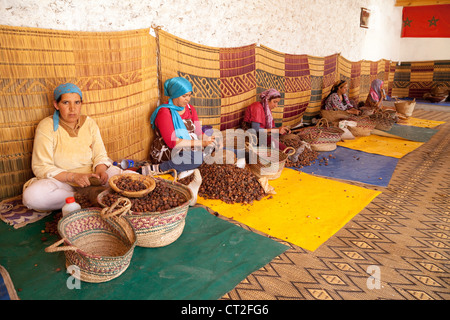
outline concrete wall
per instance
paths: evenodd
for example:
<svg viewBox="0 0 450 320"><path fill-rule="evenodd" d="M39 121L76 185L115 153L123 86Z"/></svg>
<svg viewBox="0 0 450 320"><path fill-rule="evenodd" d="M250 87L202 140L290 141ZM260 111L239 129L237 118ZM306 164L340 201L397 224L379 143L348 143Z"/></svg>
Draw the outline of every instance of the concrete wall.
<svg viewBox="0 0 450 320"><path fill-rule="evenodd" d="M155 25L170 33L187 40L201 44L216 47L234 47L258 43L283 53L306 54L317 56L325 56L340 52L342 56L352 61L388 59L396 61L440 59L449 52L450 40L426 41L427 47L420 51L410 50L421 46L421 39L400 39L402 7L394 7L395 0L187 0L45 0L4 0L0 2L1 24L5 25L76 31L117 31L146 28ZM359 26L361 6L371 10L370 27L366 29ZM439 50L430 49L429 45L436 46Z"/></svg>

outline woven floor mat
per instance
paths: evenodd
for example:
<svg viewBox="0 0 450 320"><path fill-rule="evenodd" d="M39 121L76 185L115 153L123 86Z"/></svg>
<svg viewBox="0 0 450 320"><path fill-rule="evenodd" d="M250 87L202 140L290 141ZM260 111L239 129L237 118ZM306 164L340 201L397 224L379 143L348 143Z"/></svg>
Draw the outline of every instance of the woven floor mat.
<svg viewBox="0 0 450 320"><path fill-rule="evenodd" d="M449 169L450 157L450 112L415 110L414 117L448 122L438 127L439 131L430 141L401 159L392 177L389 187L385 188L379 187L382 193L332 237L313 253L285 242L291 248L264 267L254 272L221 299L225 300L272 299L336 300L361 300L384 299L409 300L446 300L450 298L449 256L450 173ZM244 225L239 224L244 228L250 229Z"/></svg>

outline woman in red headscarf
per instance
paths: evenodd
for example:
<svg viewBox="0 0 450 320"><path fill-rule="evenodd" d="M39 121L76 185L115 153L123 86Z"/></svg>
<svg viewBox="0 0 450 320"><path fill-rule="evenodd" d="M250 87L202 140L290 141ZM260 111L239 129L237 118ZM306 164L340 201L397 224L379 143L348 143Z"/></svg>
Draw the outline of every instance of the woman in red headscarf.
<svg viewBox="0 0 450 320"><path fill-rule="evenodd" d="M259 133L264 129L274 131L272 130L277 130L281 136L282 135L290 132L290 128L283 126L276 129L272 114L272 110L276 108L281 99L281 94L277 90L272 88L261 93L260 96L260 101L254 102L246 109L243 126L244 129L252 129ZM280 150L284 150L286 146L275 139L272 139L270 135L267 135L267 145L271 145L272 140ZM265 144L261 140L259 144Z"/></svg>

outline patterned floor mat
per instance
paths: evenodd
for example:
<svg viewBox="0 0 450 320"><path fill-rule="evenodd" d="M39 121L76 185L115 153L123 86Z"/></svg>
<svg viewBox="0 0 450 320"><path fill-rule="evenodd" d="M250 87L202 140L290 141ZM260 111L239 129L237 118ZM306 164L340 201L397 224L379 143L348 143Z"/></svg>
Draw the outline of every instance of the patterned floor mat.
<svg viewBox="0 0 450 320"><path fill-rule="evenodd" d="M254 272L227 294L222 297L223 300L274 299L331 300L361 300L384 299L409 300L448 300L450 296L449 256L450 204L450 174L449 170L450 156L450 112L415 110L414 117L425 119L446 121L429 142L400 159L389 186L385 188L379 187L383 192L338 232L313 253L288 243L290 249L259 270ZM250 229L244 225L240 224L243 228Z"/></svg>

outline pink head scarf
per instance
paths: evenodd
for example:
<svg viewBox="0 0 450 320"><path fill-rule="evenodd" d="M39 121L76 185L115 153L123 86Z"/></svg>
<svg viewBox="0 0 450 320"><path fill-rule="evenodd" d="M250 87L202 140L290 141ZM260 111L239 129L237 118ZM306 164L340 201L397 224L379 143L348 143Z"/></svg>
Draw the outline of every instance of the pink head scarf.
<svg viewBox="0 0 450 320"><path fill-rule="evenodd" d="M273 116L268 104L268 101L274 98L281 98L281 96L280 92L275 89L272 88L265 91L260 94L261 103L263 107L265 113L266 119L266 128L269 128L268 129L273 127Z"/></svg>
<svg viewBox="0 0 450 320"><path fill-rule="evenodd" d="M375 102L378 102L381 98L381 93L382 89L383 81L382 81L378 79L372 81L369 94Z"/></svg>

